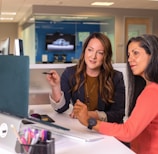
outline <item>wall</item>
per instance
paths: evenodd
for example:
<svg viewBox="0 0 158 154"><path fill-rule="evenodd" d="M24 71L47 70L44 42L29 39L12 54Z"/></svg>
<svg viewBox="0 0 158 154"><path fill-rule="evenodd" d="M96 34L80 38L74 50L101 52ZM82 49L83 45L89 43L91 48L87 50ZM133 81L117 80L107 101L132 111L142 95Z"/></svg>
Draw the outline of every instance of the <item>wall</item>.
<svg viewBox="0 0 158 154"><path fill-rule="evenodd" d="M1 41L7 38L8 37L10 37L10 54L13 54L14 50L14 39L18 37L18 24L16 23L0 23L0 41Z"/></svg>
<svg viewBox="0 0 158 154"><path fill-rule="evenodd" d="M23 41L24 51L24 55L28 55L30 58L30 64L34 64L35 62L35 57L36 53L35 50L36 52L35 47L36 49L35 42L35 26L36 25L32 24L30 25L24 29L21 33L21 34Z"/></svg>

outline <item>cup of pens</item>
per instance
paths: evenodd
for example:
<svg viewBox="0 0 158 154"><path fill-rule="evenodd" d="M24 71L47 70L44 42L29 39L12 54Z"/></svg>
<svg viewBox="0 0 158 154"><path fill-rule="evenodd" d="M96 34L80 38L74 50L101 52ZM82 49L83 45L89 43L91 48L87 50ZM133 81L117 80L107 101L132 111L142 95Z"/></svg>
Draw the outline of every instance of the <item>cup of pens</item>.
<svg viewBox="0 0 158 154"><path fill-rule="evenodd" d="M22 133L23 134L18 136L20 136L18 140L19 140L20 146L20 153L23 154L55 154L55 139L51 137L51 132L47 130L43 129L41 130L35 129L31 128L33 129L27 128L29 129L25 129Z"/></svg>
<svg viewBox="0 0 158 154"><path fill-rule="evenodd" d="M35 144L20 144L21 154L55 154L54 139L53 137L51 140L43 142L40 142L40 141Z"/></svg>

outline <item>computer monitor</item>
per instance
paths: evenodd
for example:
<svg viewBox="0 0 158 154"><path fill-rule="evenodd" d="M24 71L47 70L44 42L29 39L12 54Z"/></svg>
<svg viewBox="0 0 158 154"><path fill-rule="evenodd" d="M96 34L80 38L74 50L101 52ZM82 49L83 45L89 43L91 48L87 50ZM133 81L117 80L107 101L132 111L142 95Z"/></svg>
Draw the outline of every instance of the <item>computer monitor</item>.
<svg viewBox="0 0 158 154"><path fill-rule="evenodd" d="M15 55L19 56L23 56L24 54L23 44L23 40L21 39L15 39L14 45L15 49Z"/></svg>
<svg viewBox="0 0 158 154"><path fill-rule="evenodd" d="M5 55L1 55L0 58L0 73L1 71L0 78L0 113L6 113L10 115L13 115L24 118L28 117L28 113L29 85L29 57L27 56L14 56L10 55L6 56Z"/></svg>
<svg viewBox="0 0 158 154"><path fill-rule="evenodd" d="M9 37L7 38L6 39L1 41L0 44L0 50L2 55L9 55L10 45L10 38Z"/></svg>

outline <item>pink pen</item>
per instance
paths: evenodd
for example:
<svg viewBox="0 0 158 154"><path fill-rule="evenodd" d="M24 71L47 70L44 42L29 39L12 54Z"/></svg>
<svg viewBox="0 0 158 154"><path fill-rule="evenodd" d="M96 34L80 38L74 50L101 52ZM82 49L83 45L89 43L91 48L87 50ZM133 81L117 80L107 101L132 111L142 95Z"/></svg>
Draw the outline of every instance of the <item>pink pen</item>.
<svg viewBox="0 0 158 154"><path fill-rule="evenodd" d="M22 136L21 139L20 139L23 145L25 150L28 152L29 147L27 146L27 142L25 138Z"/></svg>
<svg viewBox="0 0 158 154"><path fill-rule="evenodd" d="M41 141L44 141L45 137L45 130L41 130Z"/></svg>
<svg viewBox="0 0 158 154"><path fill-rule="evenodd" d="M31 142L32 134L31 136L31 131L32 130L28 129L27 142L27 144L30 144Z"/></svg>

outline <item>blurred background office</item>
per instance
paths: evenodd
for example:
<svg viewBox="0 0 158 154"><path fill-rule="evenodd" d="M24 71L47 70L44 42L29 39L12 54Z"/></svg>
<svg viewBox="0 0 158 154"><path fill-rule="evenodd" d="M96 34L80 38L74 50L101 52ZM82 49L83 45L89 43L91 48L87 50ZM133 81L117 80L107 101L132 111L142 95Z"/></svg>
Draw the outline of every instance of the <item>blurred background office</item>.
<svg viewBox="0 0 158 154"><path fill-rule="evenodd" d="M34 64L46 62L47 63L61 63L66 62L68 63L76 60L79 58L83 42L86 37L91 33L97 31L105 33L110 39L112 43L113 53L113 63L121 63L125 62L125 45L129 37L139 35L143 33L151 33L158 34L158 28L157 30L158 20L158 2L150 0L138 0L140 1L132 0L119 0L106 1L102 1L99 3L95 3L94 1L90 0L85 1L79 0L72 1L68 0L55 1L45 0L15 0L11 4L10 0L0 0L0 46L9 36L10 40L9 54L15 54L15 39L22 39L23 49L24 55L30 55L30 63ZM65 49L55 50L48 48L48 44L51 44L55 38L66 38L71 41L74 47L70 50ZM56 36L53 34L59 34Z"/></svg>

